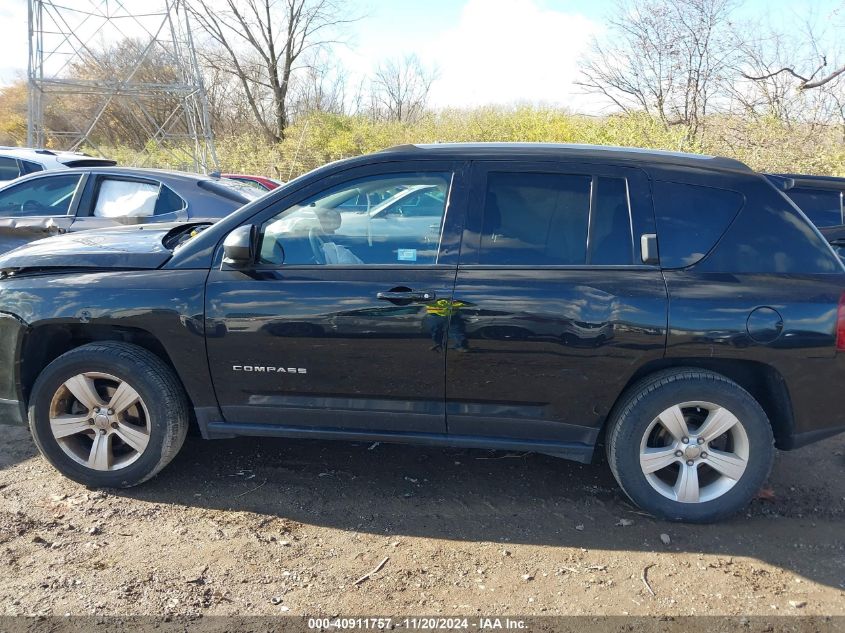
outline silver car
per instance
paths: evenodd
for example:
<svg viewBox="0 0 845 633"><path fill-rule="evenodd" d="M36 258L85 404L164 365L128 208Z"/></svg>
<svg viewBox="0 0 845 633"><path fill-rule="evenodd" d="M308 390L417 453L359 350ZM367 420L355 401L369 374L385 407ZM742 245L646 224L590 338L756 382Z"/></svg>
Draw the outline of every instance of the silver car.
<svg viewBox="0 0 845 633"><path fill-rule="evenodd" d="M99 157L94 157L78 152L57 151L55 150L0 146L0 184L13 180L21 176L42 171L60 170L79 167L92 167L97 166L106 167L116 165L116 161Z"/></svg>

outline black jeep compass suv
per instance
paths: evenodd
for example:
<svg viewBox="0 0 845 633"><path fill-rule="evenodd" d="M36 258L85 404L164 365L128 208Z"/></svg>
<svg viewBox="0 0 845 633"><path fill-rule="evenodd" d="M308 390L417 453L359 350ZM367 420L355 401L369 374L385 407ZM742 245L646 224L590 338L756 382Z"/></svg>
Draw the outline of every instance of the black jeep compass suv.
<svg viewBox="0 0 845 633"><path fill-rule="evenodd" d="M325 166L238 210L214 226L109 229L45 239L0 257L0 404L5 418L27 422L43 455L66 476L91 486L131 486L154 476L175 456L194 421L206 439L248 435L400 442L535 451L588 462L602 449L622 489L641 507L668 519L708 522L742 509L768 477L776 446L788 450L845 430L845 269L813 224L768 180L737 161L714 157L629 149L541 144L444 144L401 147Z"/></svg>

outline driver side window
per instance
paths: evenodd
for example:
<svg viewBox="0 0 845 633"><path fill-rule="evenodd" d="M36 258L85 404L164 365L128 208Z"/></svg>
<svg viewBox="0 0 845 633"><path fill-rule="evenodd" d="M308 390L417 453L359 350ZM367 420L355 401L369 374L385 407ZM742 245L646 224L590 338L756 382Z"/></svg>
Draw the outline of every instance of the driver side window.
<svg viewBox="0 0 845 633"><path fill-rule="evenodd" d="M74 194L81 178L79 174L70 175L54 175L38 178L7 187L0 194L0 217L20 217L53 216L67 215Z"/></svg>
<svg viewBox="0 0 845 633"><path fill-rule="evenodd" d="M440 236L453 174L444 172L385 174L354 180L318 194L286 209L269 220L261 228L259 263L267 266L290 265L349 265L372 264L422 265L437 263Z"/></svg>

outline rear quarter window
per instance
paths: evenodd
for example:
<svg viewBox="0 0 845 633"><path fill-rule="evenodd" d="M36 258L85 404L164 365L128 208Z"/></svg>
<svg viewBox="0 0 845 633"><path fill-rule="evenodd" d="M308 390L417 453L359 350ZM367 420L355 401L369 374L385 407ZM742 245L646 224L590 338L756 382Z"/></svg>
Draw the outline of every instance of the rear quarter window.
<svg viewBox="0 0 845 633"><path fill-rule="evenodd" d="M20 160L22 174L26 174L39 172L44 170L42 165L31 161Z"/></svg>
<svg viewBox="0 0 845 633"><path fill-rule="evenodd" d="M761 177L758 181L750 179L744 191L747 201L742 210L713 250L700 265L700 269L705 271L739 273L776 273L807 274L841 272L842 265L825 240L805 217L794 208L782 194Z"/></svg>
<svg viewBox="0 0 845 633"><path fill-rule="evenodd" d="M660 260L662 268L682 268L695 264L704 258L719 240L744 204L744 195L734 191L677 182L654 181L654 202Z"/></svg>

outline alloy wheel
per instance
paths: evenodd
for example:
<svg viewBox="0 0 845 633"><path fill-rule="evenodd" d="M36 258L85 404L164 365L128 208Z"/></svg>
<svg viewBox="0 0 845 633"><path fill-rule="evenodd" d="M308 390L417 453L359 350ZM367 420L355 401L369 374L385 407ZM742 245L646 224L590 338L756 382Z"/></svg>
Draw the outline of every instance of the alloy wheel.
<svg viewBox="0 0 845 633"><path fill-rule="evenodd" d="M146 406L139 394L129 383L109 374L97 372L84 372L67 379L58 389L51 400L49 417L50 431L62 450L77 463L97 471L114 471L130 465L139 459L148 446L150 438L150 417Z"/></svg>
<svg viewBox="0 0 845 633"><path fill-rule="evenodd" d="M727 493L742 477L748 464L750 449L747 433L740 420L726 408L711 402L681 402L664 410L650 424L643 436L640 449L640 465L648 483L664 497L682 503L702 503L713 500Z"/></svg>

